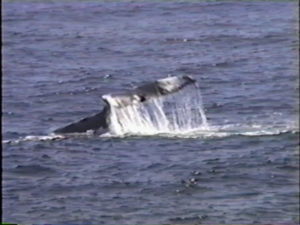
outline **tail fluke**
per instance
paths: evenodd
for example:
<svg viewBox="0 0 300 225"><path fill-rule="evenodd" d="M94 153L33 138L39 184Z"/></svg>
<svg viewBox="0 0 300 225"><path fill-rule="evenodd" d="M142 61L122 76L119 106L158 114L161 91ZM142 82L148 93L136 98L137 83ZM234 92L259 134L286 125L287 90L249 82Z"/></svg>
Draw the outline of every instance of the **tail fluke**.
<svg viewBox="0 0 300 225"><path fill-rule="evenodd" d="M182 89L189 85L196 83L196 80L189 76L175 77L169 77L162 79L157 80L151 83L146 84L139 87L131 91L125 93L109 95L105 95L102 97L104 101L110 100L109 104L119 107L126 107L126 106L147 101L153 98L156 98L167 95L177 92Z"/></svg>

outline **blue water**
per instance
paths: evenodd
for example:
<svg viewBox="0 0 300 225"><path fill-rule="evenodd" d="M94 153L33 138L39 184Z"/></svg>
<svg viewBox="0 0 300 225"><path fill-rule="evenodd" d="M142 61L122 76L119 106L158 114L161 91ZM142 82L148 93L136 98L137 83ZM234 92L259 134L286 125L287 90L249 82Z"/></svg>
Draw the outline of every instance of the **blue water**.
<svg viewBox="0 0 300 225"><path fill-rule="evenodd" d="M3 2L2 18L3 38L2 144L3 148L3 221L24 224L232 224L299 224L299 139L298 104L299 98L297 12L297 2L254 2L136 1L126 2L70 1L33 2L27 1ZM101 95L129 89L144 82L169 76L191 75L198 80L203 99L203 104L210 128L205 135L101 137L97 135L85 135L55 139L49 134L55 129L97 112L103 107Z"/></svg>

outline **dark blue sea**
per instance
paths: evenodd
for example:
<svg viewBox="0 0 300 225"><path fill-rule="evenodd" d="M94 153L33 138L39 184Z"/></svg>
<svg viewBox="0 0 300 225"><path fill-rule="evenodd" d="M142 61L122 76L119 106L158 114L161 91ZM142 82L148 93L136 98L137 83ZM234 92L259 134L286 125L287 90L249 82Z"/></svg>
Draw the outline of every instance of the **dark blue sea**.
<svg viewBox="0 0 300 225"><path fill-rule="evenodd" d="M2 170L2 218L3 222L30 224L96 225L101 224L274 224L299 225L299 69L298 3L294 1L234 1L230 2L210 1L29 1L15 0L2 2ZM128 90L141 83L166 77L192 75L198 82L203 100L203 107L211 128L206 135L181 135L177 136L155 135L138 135L116 136L112 137L87 134L64 137L54 137L51 133L58 128L100 111L104 105L101 95L121 90Z"/></svg>

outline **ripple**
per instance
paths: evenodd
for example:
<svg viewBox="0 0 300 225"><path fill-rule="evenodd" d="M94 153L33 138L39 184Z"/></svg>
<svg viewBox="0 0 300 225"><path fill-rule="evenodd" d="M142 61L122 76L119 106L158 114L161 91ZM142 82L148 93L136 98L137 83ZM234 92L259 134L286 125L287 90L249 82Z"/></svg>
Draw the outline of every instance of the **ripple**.
<svg viewBox="0 0 300 225"><path fill-rule="evenodd" d="M12 169L10 169L10 172L17 174L23 175L34 176L40 176L47 175L51 174L56 173L56 170L51 168L39 165L19 165Z"/></svg>

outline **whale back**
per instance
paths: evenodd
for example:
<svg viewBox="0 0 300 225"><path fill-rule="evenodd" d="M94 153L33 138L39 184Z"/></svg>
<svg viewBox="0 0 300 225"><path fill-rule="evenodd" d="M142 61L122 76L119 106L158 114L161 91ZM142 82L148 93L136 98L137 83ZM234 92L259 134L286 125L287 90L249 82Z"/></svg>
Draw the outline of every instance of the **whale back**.
<svg viewBox="0 0 300 225"><path fill-rule="evenodd" d="M66 126L55 130L54 133L58 134L67 133L80 133L85 132L89 130L97 130L101 128L103 129L107 129L108 127L108 125L106 119L108 112L108 108L106 105L101 112L96 114L82 119L74 123L70 124Z"/></svg>

